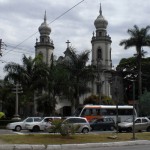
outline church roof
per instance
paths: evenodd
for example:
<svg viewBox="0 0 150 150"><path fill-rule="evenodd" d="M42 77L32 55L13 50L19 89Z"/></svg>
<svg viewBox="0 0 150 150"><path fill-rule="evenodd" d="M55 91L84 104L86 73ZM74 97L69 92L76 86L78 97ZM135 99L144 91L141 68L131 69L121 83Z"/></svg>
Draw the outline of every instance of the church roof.
<svg viewBox="0 0 150 150"><path fill-rule="evenodd" d="M102 14L101 3L100 5L99 16L97 18L94 23L94 24L96 28L96 29L101 28L107 28L108 23L107 19L106 21Z"/></svg>
<svg viewBox="0 0 150 150"><path fill-rule="evenodd" d="M51 29L48 25L46 21L46 12L45 10L44 21L39 28L39 30L40 34L44 34L49 35L51 33Z"/></svg>

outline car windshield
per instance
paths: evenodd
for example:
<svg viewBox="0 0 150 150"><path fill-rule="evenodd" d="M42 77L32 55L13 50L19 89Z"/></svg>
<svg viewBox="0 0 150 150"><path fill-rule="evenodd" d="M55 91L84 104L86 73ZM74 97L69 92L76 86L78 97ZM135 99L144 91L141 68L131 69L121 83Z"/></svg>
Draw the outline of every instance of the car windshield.
<svg viewBox="0 0 150 150"><path fill-rule="evenodd" d="M128 119L123 122L133 122L133 118L128 118Z"/></svg>

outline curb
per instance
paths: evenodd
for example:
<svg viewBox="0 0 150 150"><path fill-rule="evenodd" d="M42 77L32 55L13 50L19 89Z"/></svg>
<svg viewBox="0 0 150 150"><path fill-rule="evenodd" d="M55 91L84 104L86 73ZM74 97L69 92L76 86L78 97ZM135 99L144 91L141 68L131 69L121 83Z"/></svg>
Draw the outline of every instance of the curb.
<svg viewBox="0 0 150 150"><path fill-rule="evenodd" d="M0 150L67 150L67 149L69 150L74 148L78 149L87 148L91 148L89 147L94 148L104 147L121 146L138 145L150 145L150 141L148 140L136 140L134 141L117 142L103 143L94 143L78 144L71 144L55 145L38 145L22 144L6 144L0 145Z"/></svg>

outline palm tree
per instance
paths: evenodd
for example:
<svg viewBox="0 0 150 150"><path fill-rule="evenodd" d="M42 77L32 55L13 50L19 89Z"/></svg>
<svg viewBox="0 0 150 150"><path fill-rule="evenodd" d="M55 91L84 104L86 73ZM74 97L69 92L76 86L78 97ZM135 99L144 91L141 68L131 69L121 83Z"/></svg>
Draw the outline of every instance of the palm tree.
<svg viewBox="0 0 150 150"><path fill-rule="evenodd" d="M42 96L41 96L37 99L38 101L38 109L39 111L44 110L44 115L54 115L56 114L55 110L56 104L56 97L61 95L66 87L67 83L66 82L68 81L66 81L68 74L67 76L67 71L58 64L56 65L52 65L47 68L47 72L46 77L44 89L45 91Z"/></svg>
<svg viewBox="0 0 150 150"><path fill-rule="evenodd" d="M23 88L23 91L29 101L30 100L33 104L32 100L35 99L35 91L40 88L44 86L45 76L47 70L46 69L46 63L45 65L42 61L42 58L39 56L38 56L34 59L33 59L30 57L28 57L28 58L24 55L22 59L23 64L22 65L14 63L13 62L5 65L4 70L8 74L5 76L5 80L13 81L14 84L20 83ZM35 113L35 104L34 106L33 113Z"/></svg>
<svg viewBox="0 0 150 150"><path fill-rule="evenodd" d="M79 105L79 98L80 94L86 93L85 92L85 90L90 88L87 88L87 81L89 81L91 77L91 74L90 67L87 67L86 64L89 58L89 51L83 51L82 53L78 54L77 54L73 48L70 48L70 53L69 58L66 59L63 64L65 68L69 71L69 75L68 78L70 82L69 81L69 86L71 86L67 88L69 89L71 95L73 95L72 104L72 111L74 111Z"/></svg>
<svg viewBox="0 0 150 150"><path fill-rule="evenodd" d="M10 83L3 80L0 80L0 101L1 105L0 106L0 110L3 112L5 112L5 115L8 117L12 117L14 114L15 108L14 110L14 105L12 105L15 101L15 96L12 92L13 85Z"/></svg>
<svg viewBox="0 0 150 150"><path fill-rule="evenodd" d="M131 36L130 37L129 39L125 39L120 42L121 47L123 44L124 46L124 48L127 49L131 47L135 47L136 48L137 56L137 60L138 76L138 90L139 104L140 102L140 98L142 94L142 88L141 71L141 63L142 51L142 47L146 46L150 46L150 33L149 35L150 26L146 26L145 28L138 29L140 28L136 25L135 24L133 29L128 29L127 33Z"/></svg>

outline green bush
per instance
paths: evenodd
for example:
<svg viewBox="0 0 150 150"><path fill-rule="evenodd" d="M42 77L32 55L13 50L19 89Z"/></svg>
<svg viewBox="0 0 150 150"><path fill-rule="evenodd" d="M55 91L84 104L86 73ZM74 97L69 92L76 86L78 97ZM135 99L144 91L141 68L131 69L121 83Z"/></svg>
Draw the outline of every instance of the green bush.
<svg viewBox="0 0 150 150"><path fill-rule="evenodd" d="M5 113L1 112L0 113L0 119L5 118Z"/></svg>
<svg viewBox="0 0 150 150"><path fill-rule="evenodd" d="M47 129L49 133L50 132L55 133L59 133L63 136L67 136L75 134L78 130L80 126L81 125L74 126L73 124L65 123L62 124L63 121L61 120L56 120L52 122L52 126L51 126Z"/></svg>
<svg viewBox="0 0 150 150"><path fill-rule="evenodd" d="M62 120L55 120L53 121L52 122L52 127L51 125L48 129L47 128L48 132L56 133L60 133L61 128Z"/></svg>

